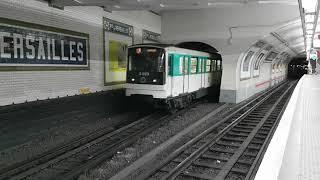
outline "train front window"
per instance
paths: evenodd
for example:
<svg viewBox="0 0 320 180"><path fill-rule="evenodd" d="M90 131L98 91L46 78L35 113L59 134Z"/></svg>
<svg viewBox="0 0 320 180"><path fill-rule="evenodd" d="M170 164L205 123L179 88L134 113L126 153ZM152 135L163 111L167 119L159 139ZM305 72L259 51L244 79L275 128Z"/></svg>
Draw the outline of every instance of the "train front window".
<svg viewBox="0 0 320 180"><path fill-rule="evenodd" d="M135 48L130 48L128 54L128 69L129 71L142 72L164 72L165 70L165 53L164 49L159 48L147 47L139 47Z"/></svg>

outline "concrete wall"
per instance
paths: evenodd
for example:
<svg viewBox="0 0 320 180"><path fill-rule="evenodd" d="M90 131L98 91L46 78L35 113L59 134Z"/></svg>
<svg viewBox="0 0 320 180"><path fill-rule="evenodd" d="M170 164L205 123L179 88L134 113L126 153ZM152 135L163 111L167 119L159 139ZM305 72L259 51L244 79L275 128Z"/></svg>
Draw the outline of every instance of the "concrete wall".
<svg viewBox="0 0 320 180"><path fill-rule="evenodd" d="M18 71L0 72L0 105L5 105L15 103L21 103L27 101L33 101L39 99L43 99L61 97L71 95L79 94L79 89L84 88L89 88L91 92L114 89L122 86L104 86L103 43L103 32L102 19L105 17L134 26L135 37L134 39L135 43L141 43L142 29L146 29L154 32L161 33L161 17L146 11L140 11L118 12L108 13L97 7L67 7L63 10L49 7L47 3L43 3L39 1L33 0L24 1L22 0L0 0L0 17L60 28L89 34L90 42L90 70L58 71Z"/></svg>

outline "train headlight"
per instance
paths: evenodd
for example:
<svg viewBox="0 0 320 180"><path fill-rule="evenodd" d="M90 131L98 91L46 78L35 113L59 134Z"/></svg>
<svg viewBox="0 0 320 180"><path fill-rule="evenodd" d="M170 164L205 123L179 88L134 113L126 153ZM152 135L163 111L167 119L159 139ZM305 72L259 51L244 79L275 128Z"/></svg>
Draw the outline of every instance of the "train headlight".
<svg viewBox="0 0 320 180"><path fill-rule="evenodd" d="M135 80L136 79L132 78L131 81L134 82Z"/></svg>
<svg viewBox="0 0 320 180"><path fill-rule="evenodd" d="M156 83L157 81L157 79L153 79L153 82Z"/></svg>

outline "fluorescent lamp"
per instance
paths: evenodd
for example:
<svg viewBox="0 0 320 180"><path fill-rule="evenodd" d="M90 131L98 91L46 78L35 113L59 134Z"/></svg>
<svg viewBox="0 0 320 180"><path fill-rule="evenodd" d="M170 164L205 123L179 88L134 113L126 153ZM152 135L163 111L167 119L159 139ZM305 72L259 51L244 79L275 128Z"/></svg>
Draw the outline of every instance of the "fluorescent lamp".
<svg viewBox="0 0 320 180"><path fill-rule="evenodd" d="M83 3L79 0L73 0L76 2L80 4L81 4Z"/></svg>
<svg viewBox="0 0 320 180"><path fill-rule="evenodd" d="M307 34L306 37L307 38L312 38L312 35L311 34Z"/></svg>
<svg viewBox="0 0 320 180"><path fill-rule="evenodd" d="M314 25L310 23L306 24L306 29L313 29Z"/></svg>
<svg viewBox="0 0 320 180"><path fill-rule="evenodd" d="M310 35L314 34L313 33L313 30L306 30L306 33Z"/></svg>
<svg viewBox="0 0 320 180"><path fill-rule="evenodd" d="M306 48L308 52L311 48L311 45L307 45Z"/></svg>
<svg viewBox="0 0 320 180"><path fill-rule="evenodd" d="M302 6L302 7L305 11L306 12L315 12L317 4L317 0L301 0Z"/></svg>
<svg viewBox="0 0 320 180"><path fill-rule="evenodd" d="M315 17L314 15L308 14L306 15L305 16L305 22L308 23L314 23Z"/></svg>

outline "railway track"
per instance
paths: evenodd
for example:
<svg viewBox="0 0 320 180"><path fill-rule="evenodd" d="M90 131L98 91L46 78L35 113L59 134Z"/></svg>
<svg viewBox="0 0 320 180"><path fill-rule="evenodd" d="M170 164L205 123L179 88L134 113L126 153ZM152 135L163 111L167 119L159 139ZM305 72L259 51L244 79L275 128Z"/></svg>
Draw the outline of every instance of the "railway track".
<svg viewBox="0 0 320 180"><path fill-rule="evenodd" d="M118 151L130 145L140 138L144 136L168 121L184 113L200 103L199 101L188 108L171 115L163 112L157 112L143 118L117 130L111 129L103 129L62 146L49 151L29 160L18 163L0 170L0 179L74 179L80 174L98 165L102 162L112 157Z"/></svg>
<svg viewBox="0 0 320 180"><path fill-rule="evenodd" d="M175 151L159 164L148 174L146 179L215 179L219 180L226 179L253 179L258 166L259 166L263 154L279 121L285 106L288 101L296 83L291 82L287 82L267 92L247 103L246 105L227 116L217 124L211 127Z"/></svg>
<svg viewBox="0 0 320 180"><path fill-rule="evenodd" d="M162 120L168 117L168 114L157 112L152 114L121 128L116 130L112 129L102 129L57 148L51 150L29 160L21 162L0 170L0 179L21 179L28 178L33 179L32 177L40 173L44 175L46 179L49 179L70 172L74 169L81 167L84 164L89 162L93 163L94 162L98 163L95 157L100 154L104 154L104 158L107 158L111 156L124 146L127 145L159 125Z"/></svg>

